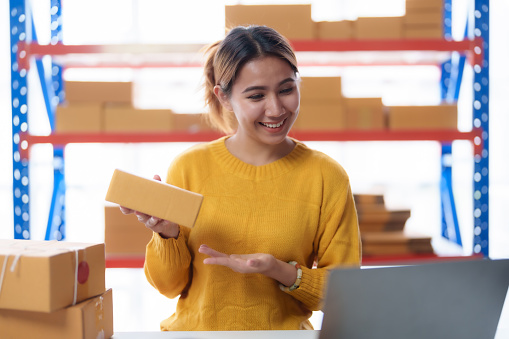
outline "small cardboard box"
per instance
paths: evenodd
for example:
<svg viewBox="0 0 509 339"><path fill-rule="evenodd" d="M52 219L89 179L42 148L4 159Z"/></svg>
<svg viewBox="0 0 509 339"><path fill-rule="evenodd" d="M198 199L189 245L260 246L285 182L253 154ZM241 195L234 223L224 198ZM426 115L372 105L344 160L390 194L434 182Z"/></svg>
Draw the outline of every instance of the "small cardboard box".
<svg viewBox="0 0 509 339"><path fill-rule="evenodd" d="M436 129L457 129L457 105L439 105L437 106L395 106L389 107L389 129L394 130L417 129L423 130Z"/></svg>
<svg viewBox="0 0 509 339"><path fill-rule="evenodd" d="M300 89L301 101L305 102L308 101L317 101L321 100L334 101L341 101L343 97L342 96L342 86L341 77L336 76L334 77L302 77L301 82Z"/></svg>
<svg viewBox="0 0 509 339"><path fill-rule="evenodd" d="M405 39L442 39L444 36L443 27L427 26L406 26L403 33Z"/></svg>
<svg viewBox="0 0 509 339"><path fill-rule="evenodd" d="M106 105L104 109L104 128L105 132L113 132L117 133L122 132L167 132L171 130L173 114L171 110L155 109L138 109L128 105Z"/></svg>
<svg viewBox="0 0 509 339"><path fill-rule="evenodd" d="M443 26L443 13L440 9L439 11L427 11L411 12L406 14L403 18L403 23L404 27L408 26L419 25L424 25L435 26L439 27Z"/></svg>
<svg viewBox="0 0 509 339"><path fill-rule="evenodd" d="M406 13L411 12L432 10L430 11L437 10L443 10L444 6L443 0L406 0L405 3Z"/></svg>
<svg viewBox="0 0 509 339"><path fill-rule="evenodd" d="M320 40L347 40L353 38L353 21L345 20L341 21L321 21L315 23L317 39Z"/></svg>
<svg viewBox="0 0 509 339"><path fill-rule="evenodd" d="M71 104L57 105L55 116L55 129L56 133L75 133L79 132L98 133L103 130L103 126L102 103L73 103Z"/></svg>
<svg viewBox="0 0 509 339"><path fill-rule="evenodd" d="M311 4L298 4L296 5L229 5L225 6L225 27L228 29L236 26L261 25L265 25L274 29L287 38L291 40L311 40L315 38L315 33L314 31L315 25L311 17Z"/></svg>
<svg viewBox="0 0 509 339"><path fill-rule="evenodd" d="M183 226L193 227L201 206L203 196L157 180L143 178L120 170L116 169L111 180L106 196L106 200L137 211L166 220L168 220Z"/></svg>
<svg viewBox="0 0 509 339"><path fill-rule="evenodd" d="M118 206L105 206L105 243L106 257L125 256L129 256L144 257L146 246L151 239L153 232L138 221L137 217L133 214L129 215L124 215L120 210Z"/></svg>
<svg viewBox="0 0 509 339"><path fill-rule="evenodd" d="M362 249L362 253L367 256L374 255L400 255L416 253L433 253L433 248L431 242L431 237L418 234L408 234L403 231L393 231L389 232L369 232L361 233Z"/></svg>
<svg viewBox="0 0 509 339"><path fill-rule="evenodd" d="M360 17L355 21L354 28L354 38L360 40L392 39L402 39L403 17Z"/></svg>
<svg viewBox="0 0 509 339"><path fill-rule="evenodd" d="M301 102L299 114L294 126L295 130L312 131L333 131L344 130L346 126L345 117L345 111L344 107L340 102L321 100L319 101L311 101Z"/></svg>
<svg viewBox="0 0 509 339"><path fill-rule="evenodd" d="M81 81L65 81L65 93L67 102L88 102L111 103L131 103L133 88L132 82L103 82Z"/></svg>
<svg viewBox="0 0 509 339"><path fill-rule="evenodd" d="M11 310L0 310L0 329L2 339L34 338L43 339L86 339L109 338L113 335L113 317L112 290L110 289L101 295L81 302L77 304L51 313Z"/></svg>
<svg viewBox="0 0 509 339"><path fill-rule="evenodd" d="M105 255L104 244L91 244L51 241L15 240L0 240L0 262L6 267L0 291L0 309L5 309L44 312L52 312L73 304L74 299L79 302L88 298L99 295L105 291Z"/></svg>
<svg viewBox="0 0 509 339"><path fill-rule="evenodd" d="M174 131L187 132L194 133L202 131L208 131L212 130L207 121L205 114L184 114L174 113L171 118L172 124L172 130Z"/></svg>
<svg viewBox="0 0 509 339"><path fill-rule="evenodd" d="M345 102L347 110L346 119L346 125L348 130L379 130L384 129L387 125L383 106L381 98L345 98Z"/></svg>

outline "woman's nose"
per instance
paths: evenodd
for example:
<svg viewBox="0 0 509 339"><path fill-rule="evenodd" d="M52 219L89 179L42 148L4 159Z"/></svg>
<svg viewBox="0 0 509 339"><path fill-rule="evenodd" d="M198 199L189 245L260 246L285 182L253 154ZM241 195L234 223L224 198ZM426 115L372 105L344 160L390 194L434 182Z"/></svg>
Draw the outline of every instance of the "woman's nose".
<svg viewBox="0 0 509 339"><path fill-rule="evenodd" d="M284 114L285 110L281 101L277 96L271 98L268 101L266 109L266 116L274 117L278 117Z"/></svg>

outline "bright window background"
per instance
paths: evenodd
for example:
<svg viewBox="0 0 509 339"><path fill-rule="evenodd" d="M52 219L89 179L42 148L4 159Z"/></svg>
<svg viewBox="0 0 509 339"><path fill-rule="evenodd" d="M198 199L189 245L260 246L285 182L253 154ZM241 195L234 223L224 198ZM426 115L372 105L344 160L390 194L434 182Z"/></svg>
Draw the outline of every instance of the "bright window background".
<svg viewBox="0 0 509 339"><path fill-rule="evenodd" d="M373 142L355 143L321 142L308 143L311 147L324 151L340 162L349 173L354 193L384 193L389 208L408 208L413 211L406 228L433 236L436 248L444 252L470 254L472 250L473 211L472 204L472 181L473 171L472 148L468 142L457 141L453 145L454 192L464 245L464 249L446 245L440 238L440 210L439 191L440 169L440 146L434 142ZM63 9L64 44L163 43L208 43L220 39L224 31L224 5L240 3L236 1L94 0L83 1L66 0ZM67 216L67 240L99 243L104 240L104 197L113 169L122 168L150 178L155 172L164 176L172 158L192 144L186 143L166 143L162 144L101 144L71 145L66 148ZM509 222L505 210L509 202L508 190L509 154L508 145L509 69L507 65L509 26L505 17L509 10L509 3L504 0L491 0L490 167L490 244L492 257L509 257ZM385 105L422 104L438 104L440 97L439 87L440 71L435 66L393 67L345 67L301 68L302 75L342 75L344 96L353 97L382 97ZM135 105L142 107L169 107L178 112L198 112L203 110L200 90L201 73L199 69L153 69L139 70L119 69L81 70L77 69L66 72L67 79L132 79L136 85ZM0 210L4 220L0 230L0 238L13 238L11 121L9 56L9 4L3 0L0 7L0 56ZM35 145L30 159L31 239L44 239L52 189L52 148L47 145ZM281 4L313 3L313 20L354 19L359 16L396 16L404 14L404 0L345 0L285 1ZM114 307L133 310L132 315L122 314L122 322L116 322L116 330L158 330L157 324L162 318L171 314L174 303L143 287L136 298L116 298ZM31 134L47 134L49 130L37 75L30 71L29 121ZM465 131L471 129L472 70L466 67L460 101L459 129ZM118 283L114 292L127 297L132 291L132 284L147 285L143 277L135 270L110 270L108 277ZM46 44L49 40L49 1L32 1L39 41ZM468 1L453 0L453 36L459 40L463 33ZM252 0L242 4L272 3Z"/></svg>

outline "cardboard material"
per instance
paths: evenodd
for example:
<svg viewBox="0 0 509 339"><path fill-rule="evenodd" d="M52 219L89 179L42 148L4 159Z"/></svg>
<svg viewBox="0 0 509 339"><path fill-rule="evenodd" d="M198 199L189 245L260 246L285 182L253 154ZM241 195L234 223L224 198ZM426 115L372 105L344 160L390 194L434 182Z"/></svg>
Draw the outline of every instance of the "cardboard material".
<svg viewBox="0 0 509 339"><path fill-rule="evenodd" d="M437 106L395 106L389 107L389 129L395 130L416 129L457 129L457 105L439 105Z"/></svg>
<svg viewBox="0 0 509 339"><path fill-rule="evenodd" d="M55 124L55 133L74 133L78 132L97 133L102 132L104 124L103 122L102 107L102 103L74 103L68 104L58 105L56 109Z"/></svg>
<svg viewBox="0 0 509 339"><path fill-rule="evenodd" d="M115 103L131 103L132 99L132 93L133 89L132 82L100 82L78 81L66 81L65 86L66 102L84 102Z"/></svg>
<svg viewBox="0 0 509 339"><path fill-rule="evenodd" d="M443 10L444 6L443 0L406 0L405 3L406 12L424 11L431 10Z"/></svg>
<svg viewBox="0 0 509 339"><path fill-rule="evenodd" d="M336 77L302 77L301 82L300 89L301 101L304 102L316 100L326 100L333 101L331 100L341 101L343 97L342 96L342 88L341 77L334 76Z"/></svg>
<svg viewBox="0 0 509 339"><path fill-rule="evenodd" d="M182 226L193 227L201 206L203 196L160 181L144 178L116 169L113 174L106 197L106 200L120 205L146 214L177 223Z"/></svg>
<svg viewBox="0 0 509 339"><path fill-rule="evenodd" d="M323 21L315 23L316 31L316 38L319 40L347 40L353 38L354 22L347 20L341 21Z"/></svg>
<svg viewBox="0 0 509 339"><path fill-rule="evenodd" d="M229 5L225 6L225 27L228 29L240 25L244 26L253 25L265 25L274 29L287 38L291 40L310 40L315 38L315 33L314 31L315 25L311 17L311 4L299 4L297 5Z"/></svg>
<svg viewBox="0 0 509 339"><path fill-rule="evenodd" d="M388 210L384 208L365 208L358 208L358 214L359 226L361 233L370 232L402 231L403 230L408 219L411 215L411 210Z"/></svg>
<svg viewBox="0 0 509 339"><path fill-rule="evenodd" d="M416 26L410 27L405 27L403 34L404 39L442 39L444 36L443 27L436 27Z"/></svg>
<svg viewBox="0 0 509 339"><path fill-rule="evenodd" d="M138 109L128 105L106 105L104 109L104 130L107 132L114 132L118 133L123 132L169 132L172 128L172 121L173 115L171 110L155 109Z"/></svg>
<svg viewBox="0 0 509 339"><path fill-rule="evenodd" d="M352 130L378 130L386 128L386 119L384 109L381 98L346 98L345 103L347 111L346 122L347 129Z"/></svg>
<svg viewBox="0 0 509 339"><path fill-rule="evenodd" d="M129 215L124 215L120 210L118 206L105 206L105 243L106 257L127 256L144 257L146 245L151 239L153 232L138 221L137 217L133 214Z"/></svg>
<svg viewBox="0 0 509 339"><path fill-rule="evenodd" d="M297 119L294 125L294 129L298 130L313 131L331 131L344 130L346 127L345 115L346 113L343 105L338 102L321 100L319 101L301 102L299 114Z"/></svg>
<svg viewBox="0 0 509 339"><path fill-rule="evenodd" d="M203 114L183 114L173 113L171 118L172 122L172 131L184 131L194 133L201 131L205 131L212 130L206 119L206 116Z"/></svg>
<svg viewBox="0 0 509 339"><path fill-rule="evenodd" d="M433 10L429 11L422 11L406 13L406 14L403 18L403 23L405 27L409 26L418 25L427 25L440 27L443 26L443 14L442 10Z"/></svg>
<svg viewBox="0 0 509 339"><path fill-rule="evenodd" d="M362 206L369 205L373 205L384 206L385 202L383 194L354 194L354 200L356 204L357 207Z"/></svg>
<svg viewBox="0 0 509 339"><path fill-rule="evenodd" d="M0 264L6 266L0 293L0 309L23 310L27 311L50 312L72 305L75 295L78 302L105 292L105 265L104 244L91 244L51 241L15 240L0 240ZM78 252L78 259L76 260L76 252Z"/></svg>
<svg viewBox="0 0 509 339"><path fill-rule="evenodd" d="M400 231L396 231L394 232L373 232L361 233L362 249L363 255L399 255L421 253L433 253L433 248L431 244L431 237L423 235L414 234L410 234Z"/></svg>
<svg viewBox="0 0 509 339"><path fill-rule="evenodd" d="M403 35L403 17L359 17L354 23L354 38L361 40L384 39L401 39Z"/></svg>
<svg viewBox="0 0 509 339"><path fill-rule="evenodd" d="M41 339L86 339L109 338L113 335L113 319L112 290L110 289L101 295L84 301L74 306L71 306L51 313L5 310L0 310L0 334L2 339L34 338Z"/></svg>

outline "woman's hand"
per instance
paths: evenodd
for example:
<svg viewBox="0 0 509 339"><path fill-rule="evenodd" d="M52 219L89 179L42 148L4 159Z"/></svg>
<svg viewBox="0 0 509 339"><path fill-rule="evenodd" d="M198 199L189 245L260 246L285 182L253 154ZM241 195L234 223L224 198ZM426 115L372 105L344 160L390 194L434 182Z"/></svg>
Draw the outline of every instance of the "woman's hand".
<svg viewBox="0 0 509 339"><path fill-rule="evenodd" d="M199 252L210 257L203 260L204 264L208 264L225 266L239 273L260 273L274 279L287 286L291 286L295 281L297 277L297 271L294 266L277 259L272 255L263 253L251 254L234 254L228 255L217 251L204 244L199 247Z"/></svg>
<svg viewBox="0 0 509 339"><path fill-rule="evenodd" d="M169 221L165 220L152 216L121 206L120 205L120 209L123 214L135 214L140 222L142 222L146 227L150 229L154 232L158 233L164 238L177 238L179 234L180 230L179 225ZM155 175L154 178L156 180L161 181L160 175Z"/></svg>

